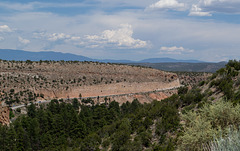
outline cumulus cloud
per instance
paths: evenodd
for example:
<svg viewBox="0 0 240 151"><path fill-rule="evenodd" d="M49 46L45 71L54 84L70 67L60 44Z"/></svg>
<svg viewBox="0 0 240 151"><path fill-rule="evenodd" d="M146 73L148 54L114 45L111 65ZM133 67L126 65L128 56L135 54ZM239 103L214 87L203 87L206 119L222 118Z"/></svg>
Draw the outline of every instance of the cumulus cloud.
<svg viewBox="0 0 240 151"><path fill-rule="evenodd" d="M176 0L162 0L158 1L159 2L153 4L149 6L149 8L154 9L169 9L180 10L184 10L185 6L185 5L184 3L180 3Z"/></svg>
<svg viewBox="0 0 240 151"><path fill-rule="evenodd" d="M184 1L182 0L161 0L147 7L146 10L156 10L154 9L163 10L168 10L185 11L189 11L189 16L212 16L213 13L223 13L236 14L240 14L240 8L239 10L240 4L240 0L198 0L198 2L197 2L193 0Z"/></svg>
<svg viewBox="0 0 240 151"><path fill-rule="evenodd" d="M72 36L69 40L74 41L78 41L82 38L81 37L77 36Z"/></svg>
<svg viewBox="0 0 240 151"><path fill-rule="evenodd" d="M6 25L2 25L1 27L0 25L0 32L12 32L12 28L11 30L10 27Z"/></svg>
<svg viewBox="0 0 240 151"><path fill-rule="evenodd" d="M64 40L72 38L70 37L72 36L62 33L54 33L48 36L49 37L48 39L49 41L53 41Z"/></svg>
<svg viewBox="0 0 240 151"><path fill-rule="evenodd" d="M214 3L219 3L232 2L230 3L238 1L236 0L200 0L200 3L202 3L207 6L208 5L212 5Z"/></svg>
<svg viewBox="0 0 240 151"><path fill-rule="evenodd" d="M34 34L33 32L34 38L46 40L52 42L57 42L61 41L63 42L78 41L82 39L78 36L73 36L69 34L61 33L55 33L39 32L35 32Z"/></svg>
<svg viewBox="0 0 240 151"><path fill-rule="evenodd" d="M18 38L19 42L25 45L30 43L30 40L26 39L23 39L23 38L19 36Z"/></svg>
<svg viewBox="0 0 240 151"><path fill-rule="evenodd" d="M213 15L209 13L211 12L202 12L202 9L200 8L196 5L192 5L192 8L189 14L189 16L211 16Z"/></svg>
<svg viewBox="0 0 240 151"><path fill-rule="evenodd" d="M37 32L33 33L35 39L41 39L44 44L42 45L44 45L43 49L46 50L52 49L56 47L58 45L62 45L60 46L66 45L77 46L81 44L82 38L78 36L73 35L64 33L49 33L45 31L39 31L41 32Z"/></svg>
<svg viewBox="0 0 240 151"><path fill-rule="evenodd" d="M174 47L162 47L160 48L160 52L158 53L163 54L177 54L190 53L194 52L194 50L186 49L182 47L172 46Z"/></svg>
<svg viewBox="0 0 240 151"><path fill-rule="evenodd" d="M113 30L106 30L101 33L101 35L86 35L86 39L90 42L95 43L94 45L113 45L118 47L119 48L142 48L147 47L147 42L139 39L135 39L131 36L133 36L133 30L131 25L127 24L121 24L119 29Z"/></svg>

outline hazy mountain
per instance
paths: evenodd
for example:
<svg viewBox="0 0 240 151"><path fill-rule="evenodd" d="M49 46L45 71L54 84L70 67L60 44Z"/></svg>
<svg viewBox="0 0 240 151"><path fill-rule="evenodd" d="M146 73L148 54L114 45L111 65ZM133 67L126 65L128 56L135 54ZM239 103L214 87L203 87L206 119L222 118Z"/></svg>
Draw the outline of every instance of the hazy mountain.
<svg viewBox="0 0 240 151"><path fill-rule="evenodd" d="M102 60L96 60L100 62L111 63L116 63L123 64L132 63L136 63L136 61L126 60L115 60L109 59L106 59Z"/></svg>
<svg viewBox="0 0 240 151"><path fill-rule="evenodd" d="M49 51L35 52L25 51L21 50L1 49L0 50L0 59L5 60L19 60L23 61L28 60L36 61L43 60L53 60L57 61L60 60L71 61L69 60L76 61L97 61L101 62L118 63L174 63L178 62L195 63L202 63L202 61L196 60L180 60L169 58L153 58L145 59L140 61L122 60L103 59L103 60L98 59L94 59L79 55L77 55L69 53L65 53Z"/></svg>
<svg viewBox="0 0 240 151"><path fill-rule="evenodd" d="M72 60L73 61L97 61L102 62L119 63L131 63L135 61L125 60L116 60L106 59L102 60L89 58L84 56L72 54L70 53L65 53L49 51L33 52L20 50L4 49L0 49L0 59L5 60L12 60L21 61L30 60L34 61L45 60L53 60L57 61L61 60L68 61Z"/></svg>
<svg viewBox="0 0 240 151"><path fill-rule="evenodd" d="M219 69L223 67L226 63L227 62L215 63L210 63L204 62L197 60L180 60L169 58L153 58L145 59L140 61L122 60L118 60L106 59L102 60L89 58L84 56L67 53L56 52L50 51L34 52L19 50L4 49L0 49L0 59L5 60L10 60L23 61L30 60L34 61L45 60L53 60L57 61L61 60L68 61L95 61L109 63L116 63L125 64L138 65L151 67L157 69L168 71L187 71L192 72L190 71L199 72L214 72Z"/></svg>
<svg viewBox="0 0 240 151"><path fill-rule="evenodd" d="M194 60L180 60L169 58L148 58L150 59L145 59L138 62L143 63L160 63L169 62L170 63L175 62L179 62L194 63L200 63L204 61Z"/></svg>
<svg viewBox="0 0 240 151"><path fill-rule="evenodd" d="M19 60L23 61L28 60L36 61L43 60L55 60L55 61L60 60L71 61L69 60L87 61L93 61L95 60L87 57L76 55L68 53L55 52L51 51L33 52L26 51L20 50L2 49L0 49L0 59L5 60L14 60L19 61Z"/></svg>

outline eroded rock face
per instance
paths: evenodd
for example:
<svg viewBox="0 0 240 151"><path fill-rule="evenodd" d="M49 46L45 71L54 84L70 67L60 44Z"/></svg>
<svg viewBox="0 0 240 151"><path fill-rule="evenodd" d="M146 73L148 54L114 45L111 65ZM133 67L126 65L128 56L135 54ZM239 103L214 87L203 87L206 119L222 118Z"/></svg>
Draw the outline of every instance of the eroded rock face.
<svg viewBox="0 0 240 151"><path fill-rule="evenodd" d="M9 113L10 112L8 107L2 107L0 104L0 124L5 125L9 125L10 124Z"/></svg>

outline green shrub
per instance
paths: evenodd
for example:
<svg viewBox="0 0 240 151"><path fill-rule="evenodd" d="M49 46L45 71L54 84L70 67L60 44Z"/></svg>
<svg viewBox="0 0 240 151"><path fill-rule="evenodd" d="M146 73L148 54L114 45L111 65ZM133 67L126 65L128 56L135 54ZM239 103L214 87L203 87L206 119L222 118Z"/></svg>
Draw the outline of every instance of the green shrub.
<svg viewBox="0 0 240 151"><path fill-rule="evenodd" d="M193 110L196 105L195 104L191 104L191 105L185 107L182 112L184 114L192 110L192 108Z"/></svg>
<svg viewBox="0 0 240 151"><path fill-rule="evenodd" d="M204 97L204 94L201 93L201 89L192 89L191 91L184 95L182 95L180 99L182 100L183 105L190 105L192 103L197 103L201 101Z"/></svg>
<svg viewBox="0 0 240 151"><path fill-rule="evenodd" d="M181 95L182 94L186 94L188 91L188 87L185 86L183 87L178 88L178 94Z"/></svg>
<svg viewBox="0 0 240 151"><path fill-rule="evenodd" d="M213 95L213 91L210 90L207 95L209 96Z"/></svg>
<svg viewBox="0 0 240 151"><path fill-rule="evenodd" d="M102 146L105 148L107 148L110 144L111 143L110 140L106 139L108 140L103 141Z"/></svg>
<svg viewBox="0 0 240 151"><path fill-rule="evenodd" d="M232 67L236 70L240 70L240 62L236 60L229 60L229 61L226 65L226 67Z"/></svg>
<svg viewBox="0 0 240 151"><path fill-rule="evenodd" d="M12 110L10 110L9 115L9 117L10 119L15 117L15 115L14 115Z"/></svg>
<svg viewBox="0 0 240 151"><path fill-rule="evenodd" d="M214 85L215 87L215 80L212 80L209 85L209 88L213 87Z"/></svg>
<svg viewBox="0 0 240 151"><path fill-rule="evenodd" d="M240 149L240 132L239 130L235 130L231 128L230 127L226 137L225 137L221 135L218 139L218 137L214 138L214 139L208 146L207 144L205 150L218 151L239 151Z"/></svg>
<svg viewBox="0 0 240 151"><path fill-rule="evenodd" d="M234 106L231 102L226 102L222 100L220 100L213 104L209 105L210 104L205 104L201 110L200 108L198 112L194 111L190 111L185 114L182 115L182 117L185 122L183 128L183 135L179 137L179 149L184 150L199 150L203 149L203 144L207 144L209 142L213 140L214 136L219 136L221 130L224 131L230 126L238 126L240 122L240 105L238 104Z"/></svg>
<svg viewBox="0 0 240 151"><path fill-rule="evenodd" d="M217 76L217 74L215 72L210 78L210 80L212 80L216 78Z"/></svg>
<svg viewBox="0 0 240 151"><path fill-rule="evenodd" d="M227 73L225 68L222 68L217 71L215 72L218 73L219 75L223 75Z"/></svg>
<svg viewBox="0 0 240 151"><path fill-rule="evenodd" d="M14 89L10 89L10 93L14 93L15 90Z"/></svg>
<svg viewBox="0 0 240 151"><path fill-rule="evenodd" d="M199 86L203 86L205 83L205 81L201 81L199 84Z"/></svg>
<svg viewBox="0 0 240 151"><path fill-rule="evenodd" d="M15 110L19 113L21 113L21 109L19 108L18 108Z"/></svg>

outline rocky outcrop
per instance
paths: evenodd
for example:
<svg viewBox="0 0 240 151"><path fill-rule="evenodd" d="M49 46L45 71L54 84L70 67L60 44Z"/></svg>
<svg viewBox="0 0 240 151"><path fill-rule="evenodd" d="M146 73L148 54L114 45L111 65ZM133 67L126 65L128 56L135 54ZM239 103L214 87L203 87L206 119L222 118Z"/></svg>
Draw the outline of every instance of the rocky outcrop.
<svg viewBox="0 0 240 151"><path fill-rule="evenodd" d="M9 125L10 124L9 113L10 112L8 107L2 107L0 104L0 124L5 125Z"/></svg>

